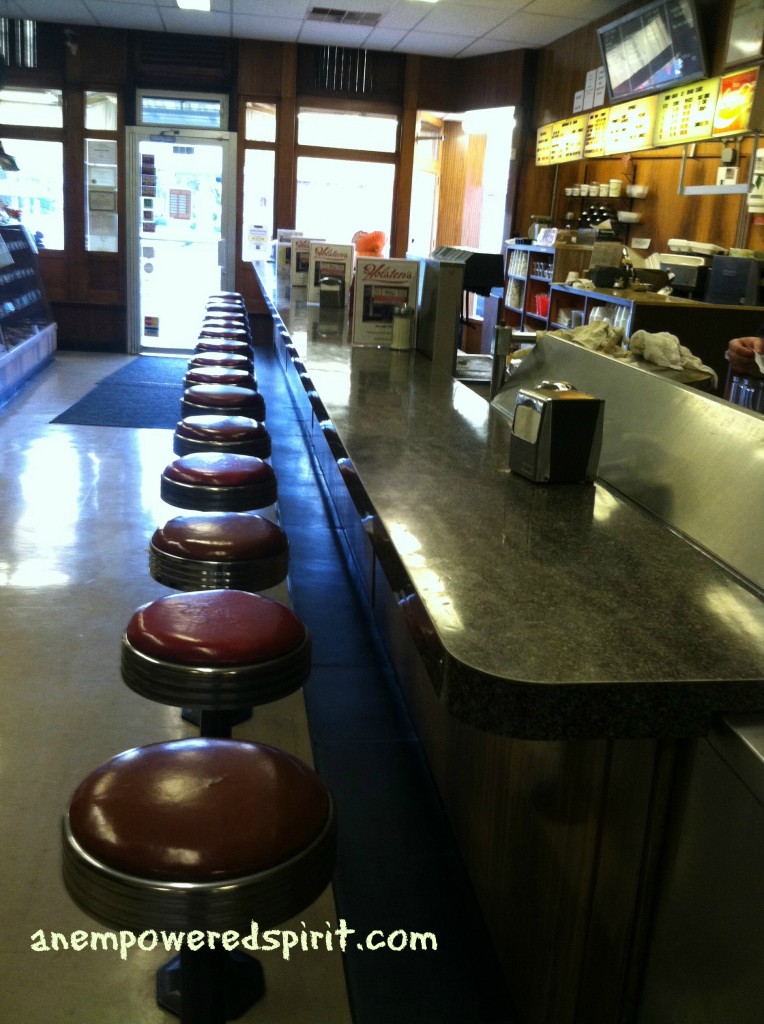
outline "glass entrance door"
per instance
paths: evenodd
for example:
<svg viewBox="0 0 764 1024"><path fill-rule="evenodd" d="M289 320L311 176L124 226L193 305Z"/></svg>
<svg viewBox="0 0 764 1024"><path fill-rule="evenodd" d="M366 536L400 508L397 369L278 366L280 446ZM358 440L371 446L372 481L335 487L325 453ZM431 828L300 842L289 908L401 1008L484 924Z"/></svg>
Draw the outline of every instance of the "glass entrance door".
<svg viewBox="0 0 764 1024"><path fill-rule="evenodd" d="M181 130L161 131L133 128L128 129L129 180L128 193L130 207L128 247L131 280L128 325L131 351L191 351L196 344L207 298L214 291L232 288L233 252L229 251L234 235L233 189L230 184L234 138L231 133Z"/></svg>

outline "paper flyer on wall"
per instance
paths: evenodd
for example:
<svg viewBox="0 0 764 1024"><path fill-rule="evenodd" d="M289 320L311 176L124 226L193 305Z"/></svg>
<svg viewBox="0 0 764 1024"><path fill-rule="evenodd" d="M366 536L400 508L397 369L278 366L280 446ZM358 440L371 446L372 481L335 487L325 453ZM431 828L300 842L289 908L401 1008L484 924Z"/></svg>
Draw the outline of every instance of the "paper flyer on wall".
<svg viewBox="0 0 764 1024"><path fill-rule="evenodd" d="M419 261L400 258L359 258L356 266L352 326L352 345L390 347L392 343L393 310L398 306L405 305L417 310Z"/></svg>
<svg viewBox="0 0 764 1024"><path fill-rule="evenodd" d="M309 251L308 290L307 299L308 303L318 303L320 296L319 285L321 278L330 277L338 279L341 283L340 305L344 306L347 302L353 272L355 248L354 244L339 244L323 241L312 241Z"/></svg>
<svg viewBox="0 0 764 1024"><path fill-rule="evenodd" d="M323 241L322 239L301 236L292 238L291 245L292 249L291 258L290 282L292 286L307 286L308 282L310 247L311 241Z"/></svg>

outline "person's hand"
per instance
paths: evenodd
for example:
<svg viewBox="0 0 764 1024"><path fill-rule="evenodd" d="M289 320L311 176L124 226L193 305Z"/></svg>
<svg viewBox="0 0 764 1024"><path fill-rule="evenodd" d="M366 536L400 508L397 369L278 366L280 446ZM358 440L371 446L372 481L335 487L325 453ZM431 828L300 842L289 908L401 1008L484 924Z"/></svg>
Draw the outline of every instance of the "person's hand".
<svg viewBox="0 0 764 1024"><path fill-rule="evenodd" d="M755 352L764 352L764 341L761 337L749 336L731 339L726 352L726 358L730 362L733 372L740 374L760 374L755 358Z"/></svg>

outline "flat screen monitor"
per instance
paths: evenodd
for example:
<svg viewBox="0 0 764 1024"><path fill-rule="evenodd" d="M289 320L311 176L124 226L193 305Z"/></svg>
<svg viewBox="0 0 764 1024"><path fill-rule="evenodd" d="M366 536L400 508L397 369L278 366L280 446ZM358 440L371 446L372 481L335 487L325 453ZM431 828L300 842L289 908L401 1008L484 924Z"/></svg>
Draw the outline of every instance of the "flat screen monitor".
<svg viewBox="0 0 764 1024"><path fill-rule="evenodd" d="M662 91L706 77L705 55L696 7L693 0L656 0L640 9L598 28L597 32L611 99L617 101Z"/></svg>

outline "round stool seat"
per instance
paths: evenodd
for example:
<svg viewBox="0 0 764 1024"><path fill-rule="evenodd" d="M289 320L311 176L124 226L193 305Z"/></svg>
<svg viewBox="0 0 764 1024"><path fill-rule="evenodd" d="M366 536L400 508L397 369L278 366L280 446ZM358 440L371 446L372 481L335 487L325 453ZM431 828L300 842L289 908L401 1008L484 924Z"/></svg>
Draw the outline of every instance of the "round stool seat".
<svg viewBox="0 0 764 1024"><path fill-rule="evenodd" d="M195 384L210 384L233 385L257 390L257 382L251 370L226 367L196 367L188 368L183 381L185 387L189 387Z"/></svg>
<svg viewBox="0 0 764 1024"><path fill-rule="evenodd" d="M212 331L229 332L233 329L238 330L243 330L245 333L244 337L250 345L251 343L251 331L248 322L236 317L217 318L205 317L202 323L202 328L200 332L200 336L206 336L204 332Z"/></svg>
<svg viewBox="0 0 764 1024"><path fill-rule="evenodd" d="M249 339L249 332L245 329L241 327L233 325L227 326L204 326L203 324L199 334L199 339L209 339L232 340L244 341L248 343Z"/></svg>
<svg viewBox="0 0 764 1024"><path fill-rule="evenodd" d="M230 314L241 313L244 309L243 304L239 302L214 299L207 301L205 308L207 313Z"/></svg>
<svg viewBox="0 0 764 1024"><path fill-rule="evenodd" d="M228 339L199 338L195 346L195 354L207 352L212 352L231 353L243 355L248 358L252 359L252 350L248 342L244 341Z"/></svg>
<svg viewBox="0 0 764 1024"><path fill-rule="evenodd" d="M271 436L264 424L249 417L209 414L190 416L179 421L175 429L173 441L173 451L178 455L185 455L200 451L212 451L243 454L265 459L271 455Z"/></svg>
<svg viewBox="0 0 764 1024"><path fill-rule="evenodd" d="M260 393L252 389L234 385L212 384L195 384L185 389L181 401L181 417L213 413L248 417L260 421L265 421L265 401Z"/></svg>
<svg viewBox="0 0 764 1024"><path fill-rule="evenodd" d="M277 498L277 485L276 474L270 465L257 457L240 454L203 451L181 456L165 467L161 477L161 496L164 501L177 507L201 511L248 511L273 505Z"/></svg>
<svg viewBox="0 0 764 1024"><path fill-rule="evenodd" d="M220 301L232 303L242 306L244 306L244 300L242 294L236 291L229 291L224 290L215 292L209 294L207 301L212 302Z"/></svg>
<svg viewBox="0 0 764 1024"><path fill-rule="evenodd" d="M311 664L311 636L297 615L285 605L264 596L238 590L218 589L171 594L139 607L133 614L122 637L121 668L123 680L131 689L150 700L178 707L227 711L260 705L291 694L308 680Z"/></svg>
<svg viewBox="0 0 764 1024"><path fill-rule="evenodd" d="M153 532L149 551L149 567L152 578L166 586L185 591L216 589L232 589L255 592L275 586L285 579L288 571L289 545L286 533L276 523L257 515L232 512L209 512L175 517Z"/></svg>
<svg viewBox="0 0 764 1024"><path fill-rule="evenodd" d="M267 745L228 739L193 738L157 743L123 752L92 771L74 791L63 819L63 877L67 889L76 904L100 922L140 932L148 928L222 930L233 928L249 934L252 920L269 926L283 922L308 907L330 882L335 856L335 823L332 799L316 773L299 759Z"/></svg>
<svg viewBox="0 0 764 1024"><path fill-rule="evenodd" d="M189 369L196 367L222 367L246 370L253 370L253 359L251 355L247 356L242 354L216 351L196 352L189 361Z"/></svg>

